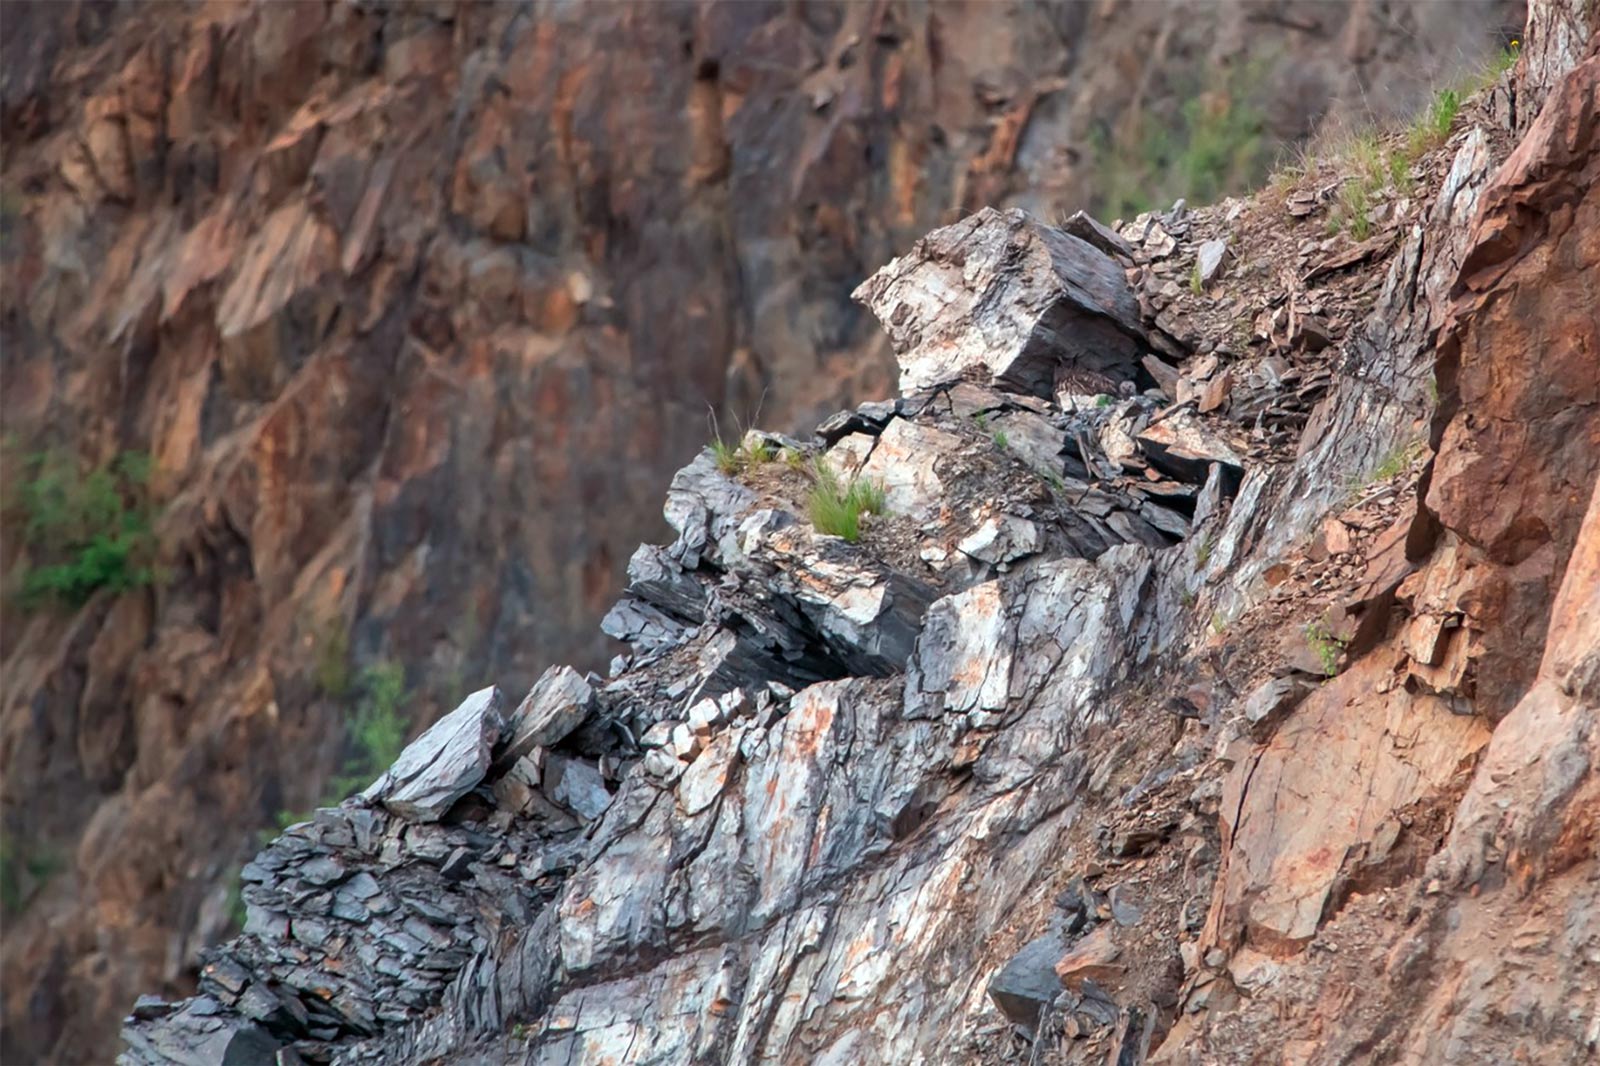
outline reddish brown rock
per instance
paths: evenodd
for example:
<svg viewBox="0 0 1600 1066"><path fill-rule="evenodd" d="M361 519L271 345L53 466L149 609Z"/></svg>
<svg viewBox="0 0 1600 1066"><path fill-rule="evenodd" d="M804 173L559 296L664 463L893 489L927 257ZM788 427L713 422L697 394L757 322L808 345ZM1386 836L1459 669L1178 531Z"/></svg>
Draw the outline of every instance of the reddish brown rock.
<svg viewBox="0 0 1600 1066"><path fill-rule="evenodd" d="M1417 2L1383 12L1401 27L1379 50L1370 11L1320 11L1314 23L1257 21L1249 4L1228 4L1204 20L1182 7L1137 8L854 5L367 5L257 2L223 6L10 4L0 51L0 134L5 139L0 392L7 428L24 447L68 442L87 463L133 449L152 455L163 585L71 614L5 615L0 763L7 842L56 873L6 925L3 1059L101 1061L134 993L192 989L198 950L228 927L228 890L258 828L314 804L337 769L353 698L318 676L318 659L405 663L414 728L484 683L522 692L550 660L601 661L594 621L613 599L628 552L658 532L660 485L709 436L705 413L800 427L847 396L889 392L887 349L848 291L949 212L1014 201L1052 218L1084 200L1096 169L1082 135L1154 103L1178 113L1195 74L1250 42L1272 56L1262 90L1274 131L1300 134L1333 96L1405 109L1428 93L1443 61L1481 47L1497 1L1460 11ZM1400 71L1392 93L1355 91ZM17 539L0 551L14 576Z"/></svg>

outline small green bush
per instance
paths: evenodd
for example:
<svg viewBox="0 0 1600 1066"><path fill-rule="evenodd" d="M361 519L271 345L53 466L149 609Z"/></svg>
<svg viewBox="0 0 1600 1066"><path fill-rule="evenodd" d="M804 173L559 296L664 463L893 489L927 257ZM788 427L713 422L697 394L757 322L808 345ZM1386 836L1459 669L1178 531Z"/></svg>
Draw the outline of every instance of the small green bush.
<svg viewBox="0 0 1600 1066"><path fill-rule="evenodd" d="M1314 622L1306 627L1305 634L1308 643L1317 657L1325 675L1331 677L1336 675L1339 660L1347 643L1329 633L1320 622Z"/></svg>
<svg viewBox="0 0 1600 1066"><path fill-rule="evenodd" d="M1005 431L1000 430L993 433L993 442L998 449L1004 451L1009 449L1009 438Z"/></svg>
<svg viewBox="0 0 1600 1066"><path fill-rule="evenodd" d="M50 598L77 607L103 587L119 594L154 582L152 514L146 490L150 463L144 454L128 452L84 475L71 456L60 453L41 453L30 457L16 497L23 519L23 536L37 562L24 573L21 590L23 603L30 607Z"/></svg>
<svg viewBox="0 0 1600 1066"><path fill-rule="evenodd" d="M1461 94L1453 88L1445 88L1436 93L1429 107L1412 124L1408 132L1407 146L1411 163L1423 154L1443 144L1448 137L1461 105Z"/></svg>
<svg viewBox="0 0 1600 1066"><path fill-rule="evenodd" d="M52 849L41 847L19 847L11 836L0 836L0 913L9 918L21 912L43 886L63 868L64 862L59 853Z"/></svg>
<svg viewBox="0 0 1600 1066"><path fill-rule="evenodd" d="M399 663L385 662L369 668L361 675L362 696L348 732L347 753L343 771L332 782L330 802L336 802L368 785L397 759L403 750L407 731L406 717L402 712L408 697L403 667Z"/></svg>
<svg viewBox="0 0 1600 1066"><path fill-rule="evenodd" d="M868 479L857 478L847 486L842 486L833 472L826 465L818 464L816 471L816 483L810 496L809 509L813 525L819 532L840 537L852 543L859 540L861 515L868 512L882 514L886 512L886 494L882 486Z"/></svg>
<svg viewBox="0 0 1600 1066"><path fill-rule="evenodd" d="M741 443L724 441L720 437L713 439L709 446L717 466L725 474L732 475L753 467L775 461L778 456L778 449L767 441L748 437Z"/></svg>
<svg viewBox="0 0 1600 1066"><path fill-rule="evenodd" d="M1262 95L1265 68L1259 64L1244 64L1219 73L1208 85L1177 86L1177 97L1187 97L1175 116L1136 116L1134 123L1112 132L1100 130L1090 136L1098 186L1091 208L1103 216L1131 218L1141 211L1168 205L1181 196L1193 203L1211 203L1230 193L1243 191L1263 179L1271 157L1264 112L1252 102Z"/></svg>
<svg viewBox="0 0 1600 1066"><path fill-rule="evenodd" d="M315 678L318 690L331 698L340 699L347 695L351 688L350 655L348 632L341 619L332 619L323 626L320 633L316 651Z"/></svg>

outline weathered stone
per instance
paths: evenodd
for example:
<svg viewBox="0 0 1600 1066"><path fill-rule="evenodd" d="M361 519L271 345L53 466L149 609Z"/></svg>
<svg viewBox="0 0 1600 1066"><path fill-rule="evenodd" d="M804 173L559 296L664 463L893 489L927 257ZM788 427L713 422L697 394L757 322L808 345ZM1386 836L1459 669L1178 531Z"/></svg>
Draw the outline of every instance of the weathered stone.
<svg viewBox="0 0 1600 1066"><path fill-rule="evenodd" d="M491 754L503 731L500 690L490 687L471 695L456 709L407 746L396 763L360 795L369 802L379 802L398 815L414 822L438 821L458 799L478 785L489 768Z"/></svg>
<svg viewBox="0 0 1600 1066"><path fill-rule="evenodd" d="M1064 939L1057 934L1050 934L1027 943L988 983L988 994L998 1008L1012 1021L1032 1031L1048 1016L1062 988L1054 967L1065 949Z"/></svg>
<svg viewBox="0 0 1600 1066"><path fill-rule="evenodd" d="M998 212L986 207L962 222L930 233L908 254L891 262L856 290L855 297L873 310L889 335L901 367L901 390L907 392L953 380L966 371L979 368L989 380L1016 391L1049 397L1060 365L1110 375L1113 381L1131 379L1144 340L1138 307L1118 265L1092 245L1035 221L1020 211Z"/></svg>
<svg viewBox="0 0 1600 1066"><path fill-rule="evenodd" d="M1122 953L1116 942L1115 927L1110 923L1103 923L1058 956L1052 968L1061 985L1075 991L1082 991L1085 981L1091 981L1105 988L1114 989L1125 974L1127 968L1117 962Z"/></svg>
<svg viewBox="0 0 1600 1066"><path fill-rule="evenodd" d="M1249 695L1244 704L1243 713L1253 732L1263 736L1274 727L1313 690L1314 686L1301 678L1293 676L1285 676L1272 679L1264 683Z"/></svg>
<svg viewBox="0 0 1600 1066"><path fill-rule="evenodd" d="M594 692L583 677L569 666L551 667L542 675L507 722L508 741L495 759L496 770L502 771L537 747L551 747L563 740L583 723L593 707Z"/></svg>
<svg viewBox="0 0 1600 1066"><path fill-rule="evenodd" d="M1235 488L1244 471L1244 461L1232 447L1211 430L1188 408L1176 407L1154 420L1137 437L1153 467L1171 476L1194 483L1204 483L1213 464L1220 466Z"/></svg>
<svg viewBox="0 0 1600 1066"><path fill-rule="evenodd" d="M1219 274L1227 253L1228 245L1225 239L1218 238L1202 242L1197 253L1197 267L1202 285L1210 284Z"/></svg>
<svg viewBox="0 0 1600 1066"><path fill-rule="evenodd" d="M585 760L554 757L550 775L556 783L547 791L551 799L570 808L586 822L593 821L600 817L610 805L612 797L597 767Z"/></svg>
<svg viewBox="0 0 1600 1066"><path fill-rule="evenodd" d="M976 530L957 545L958 550L971 557L993 565L1002 566L1038 552L1043 545L1043 536L1038 526L1029 520L1006 514L987 518Z"/></svg>

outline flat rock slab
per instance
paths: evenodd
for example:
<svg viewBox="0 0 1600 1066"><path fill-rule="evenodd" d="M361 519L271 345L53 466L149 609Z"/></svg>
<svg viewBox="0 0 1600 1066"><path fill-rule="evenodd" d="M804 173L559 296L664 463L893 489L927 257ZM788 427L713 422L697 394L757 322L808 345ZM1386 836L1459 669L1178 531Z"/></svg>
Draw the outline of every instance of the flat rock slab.
<svg viewBox="0 0 1600 1066"><path fill-rule="evenodd" d="M1136 298L1119 264L1094 245L1044 224L1021 211L986 208L960 222L934 231L868 279L853 294L881 320L901 367L900 389L907 393L979 372L996 385L1018 392L1049 398L1059 370L1102 375L1114 382L1129 381L1146 347Z"/></svg>
<svg viewBox="0 0 1600 1066"><path fill-rule="evenodd" d="M1176 408L1152 423L1137 435L1138 442L1152 465L1161 472L1184 481L1199 484L1206 482L1213 464L1221 466L1226 483L1225 492L1230 495L1237 489L1244 472L1244 461L1230 445L1212 430L1189 408Z"/></svg>
<svg viewBox="0 0 1600 1066"><path fill-rule="evenodd" d="M489 687L467 697L457 709L438 721L416 740L406 747L395 764L361 794L363 799L381 803L398 816L414 822L438 822L456 801L479 784L489 768L493 750L503 733L502 698L497 687Z"/></svg>
<svg viewBox="0 0 1600 1066"><path fill-rule="evenodd" d="M550 667L538 680L514 713L509 724L510 740L496 761L496 766L507 768L537 747L550 747L564 739L583 723L593 706L594 693L584 677L568 666Z"/></svg>
<svg viewBox="0 0 1600 1066"><path fill-rule="evenodd" d="M990 980L988 994L998 1008L1013 1022L1033 1030L1048 1013L1063 988L1056 971L1056 964L1067 950L1066 941L1058 934L1052 933L1029 942Z"/></svg>

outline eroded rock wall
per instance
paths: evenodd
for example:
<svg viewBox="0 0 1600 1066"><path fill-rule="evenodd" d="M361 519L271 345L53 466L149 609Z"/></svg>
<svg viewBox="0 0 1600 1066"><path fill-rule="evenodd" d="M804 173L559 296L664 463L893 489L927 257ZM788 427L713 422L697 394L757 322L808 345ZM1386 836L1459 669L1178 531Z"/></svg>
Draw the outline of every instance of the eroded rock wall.
<svg viewBox="0 0 1600 1066"><path fill-rule="evenodd" d="M1350 107L1406 114L1452 69L1492 52L1518 4L1068 4L153 4L9 3L0 66L5 306L0 367L8 487L20 479L17 454L52 447L91 464L130 450L150 453L162 582L155 588L34 615L4 604L3 791L8 861L26 869L24 909L5 918L5 1058L103 1061L126 1002L136 989L190 990L201 951L232 929L230 890L260 826L315 805L342 764L351 701L323 674L402 663L410 694L402 710L418 729L455 704L473 677L523 691L552 659L597 665L608 647L594 623L614 601L632 547L659 537L659 486L709 437L708 417L801 429L842 401L890 394L893 367L884 338L850 291L930 227L988 205L1022 204L1049 221L1096 193L1100 145L1139 112L1175 121L1198 93L1212 110L1247 103L1285 140ZM1089 555L1126 542L1156 547L1185 532L1198 493L1099 487L1041 532L1008 520L963 531L976 555L999 561L1018 547ZM878 647L820 651L785 666L797 687L839 671L880 671L917 636L906 620ZM932 427L897 417L877 460L941 444ZM1008 408L1010 439L1050 456L1055 432ZM28 561L13 522L0 549L10 581ZM1211 85L1212 72L1239 67L1258 80Z"/></svg>
<svg viewBox="0 0 1600 1066"><path fill-rule="evenodd" d="M554 667L514 711L486 689L443 720L367 793L286 832L245 869L246 934L208 955L195 999L139 1001L125 1031L128 1064L272 1054L287 1062L739 1062L1376 1063L1589 1062L1600 1046L1596 991L1596 558L1600 356L1594 248L1600 37L1557 77L1520 142L1505 100L1535 77L1527 64L1466 107L1445 142L1413 162L1411 194L1391 186L1364 241L1320 230L1338 184L1315 170L1287 194L1138 218L1114 235L1075 219L1076 244L1017 213L983 212L915 247L862 293L889 322L908 391L826 421L813 439L754 432L735 463L702 454L674 478L665 513L675 537L632 556L629 587L605 624L629 646L604 678ZM953 335L937 287L957 285L948 254L955 233L972 235L967 278L1019 301L1008 316L972 299L971 327L1008 332L938 382L947 346L919 346L919 324ZM849 539L816 528L809 496L860 476L883 485L886 504ZM1122 306L1122 284L1142 311L1124 359L1037 342L1037 328L1089 337ZM1108 282L1101 301L1083 301L1071 262L1026 253L1039 238ZM1232 258L1187 293L1175 285L1217 240ZM1016 374L1018 351L1058 364L1052 374ZM1244 319L1248 331L1207 337L1213 323ZM1473 478L1504 490L1473 502Z"/></svg>

